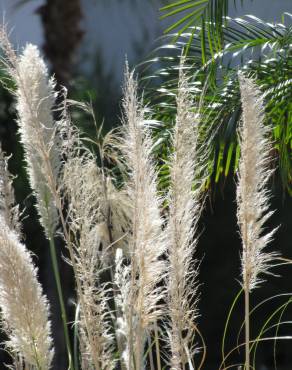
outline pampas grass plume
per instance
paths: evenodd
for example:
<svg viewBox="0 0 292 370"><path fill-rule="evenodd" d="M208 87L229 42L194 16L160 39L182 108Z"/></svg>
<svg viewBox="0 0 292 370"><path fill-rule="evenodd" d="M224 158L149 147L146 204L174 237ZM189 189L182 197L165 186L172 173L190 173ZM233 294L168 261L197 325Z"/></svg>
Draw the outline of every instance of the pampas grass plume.
<svg viewBox="0 0 292 370"><path fill-rule="evenodd" d="M110 325L110 312L108 304L108 290L105 284L100 282L100 274L103 269L102 266L110 245L108 238L108 231L104 223L101 203L102 197L101 176L92 155L87 151L80 157L71 157L64 167L63 186L69 201L68 219L74 242L75 276L77 287L78 298L80 305L80 320L79 324L80 340L82 344L82 351L81 356L83 369L113 369L115 364L114 357L114 341ZM105 250L99 251L101 244Z"/></svg>
<svg viewBox="0 0 292 370"><path fill-rule="evenodd" d="M273 171L270 166L272 162L271 154L272 144L270 139L271 129L269 125L264 123L264 108L262 94L252 79L245 77L241 72L239 76L241 97L243 113L243 118L239 128L239 137L241 149L241 154L238 171L237 196L238 209L237 214L243 246L242 259L241 257L243 286L250 292L259 286L262 281L262 274L267 272L272 264L276 256L275 253L265 251L266 247L272 239L276 229L269 232L264 232L264 226L266 222L274 212L270 210L270 191L266 188Z"/></svg>
<svg viewBox="0 0 292 370"><path fill-rule="evenodd" d="M147 334L162 314L161 302L164 296L163 288L158 285L164 277L166 265L161 257L165 251L165 245L162 235L162 225L163 221L160 215L161 201L157 195L157 175L151 158L152 140L146 126L144 115L144 108L137 95L137 83L132 73L126 72L123 107L124 109L123 130L121 150L128 166L128 177L126 188L131 206L132 218L132 234L129 240L130 270L128 276L130 282L126 283L127 288L122 290L125 296L121 299L125 302L124 322L123 326L126 330L127 348L126 356L128 369L138 368L143 369L143 359L144 347ZM134 357L135 363L131 362Z"/></svg>
<svg viewBox="0 0 292 370"><path fill-rule="evenodd" d="M9 338L8 347L16 353L21 354L27 363L34 366L39 370L49 370L53 355L50 323L48 318L49 312L48 304L41 287L37 280L37 271L33 264L31 256L23 244L19 242L18 237L14 231L9 229L1 215L0 220L1 227L0 234L0 304L2 312L2 319L9 329Z"/></svg>
<svg viewBox="0 0 292 370"><path fill-rule="evenodd" d="M0 303L3 327L9 339L7 343L9 349L15 357L29 365L34 366L38 370L49 370L53 355L51 332L49 317L49 309L47 300L43 294L42 289L37 279L37 271L34 265L30 254L25 247L20 241L20 225L18 208L15 204L14 193L12 185L12 177L8 170L8 160L0 148L0 223L1 227L0 232Z"/></svg>
<svg viewBox="0 0 292 370"><path fill-rule="evenodd" d="M36 46L28 44L25 48L20 56L11 55L11 50L7 52L11 66L8 70L17 87L16 93L17 103L18 122L21 139L25 152L25 158L29 175L30 184L37 198L37 207L41 221L47 235L48 236L54 232L57 222L57 211L54 202L54 194L60 166L60 160L58 152L55 127L52 112L56 96L54 79L49 79L47 68Z"/></svg>
<svg viewBox="0 0 292 370"><path fill-rule="evenodd" d="M204 173L202 167L194 168L203 165L200 159L199 140L199 119L194 110L194 104L189 91L188 80L184 68L183 58L180 65L177 101L177 113L172 142L173 153L170 159L170 188L168 197L169 205L169 218L166 230L169 262L168 271L168 313L170 318L169 337L171 354L170 365L172 370L184 369L187 363L191 363L195 351L194 344L194 339L196 332L197 320L198 284L197 278L198 272L198 262L194 257L197 242L196 227L201 213L202 199L199 186L193 190L195 174L195 168L198 173Z"/></svg>
<svg viewBox="0 0 292 370"><path fill-rule="evenodd" d="M241 156L239 161L237 191L237 216L243 248L241 258L241 262L242 284L244 292L245 302L245 368L250 370L250 293L259 286L263 280L262 275L268 272L274 261L277 254L272 252L266 252L266 247L272 239L277 228L265 233L264 225L273 213L270 209L270 193L267 188L267 184L273 171L270 167L271 161L271 156L270 154L272 146L269 136L271 135L271 127L264 123L264 109L263 98L260 91L253 80L239 73L239 80L243 114L242 121L239 128L239 139L241 150Z"/></svg>

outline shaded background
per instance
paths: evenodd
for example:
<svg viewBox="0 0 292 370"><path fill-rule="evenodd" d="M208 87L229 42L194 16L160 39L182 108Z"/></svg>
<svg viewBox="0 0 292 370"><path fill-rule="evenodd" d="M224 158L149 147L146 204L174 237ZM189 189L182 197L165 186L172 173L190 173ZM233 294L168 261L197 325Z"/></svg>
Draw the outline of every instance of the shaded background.
<svg viewBox="0 0 292 370"><path fill-rule="evenodd" d="M107 128L117 124L120 111L119 101L121 94L122 75L126 56L131 67L142 61L152 49L155 40L162 35L168 21L159 21L159 8L163 2L156 0L50 0L46 1L32 0L28 1L0 0L0 9L11 32L11 40L15 46L21 48L27 42L35 43L42 48L49 64L59 83L68 87L70 98L93 101L98 122L104 121ZM200 240L198 253L202 259L200 279L202 283L200 306L201 316L199 322L201 331L205 337L207 346L207 359L204 369L211 370L218 369L221 362L221 342L227 314L233 299L239 290L239 259L240 243L236 223L235 189L234 181L231 177L224 186L213 189L202 218L201 226L202 234ZM17 175L15 182L17 200L26 208L26 218L24 222L24 230L28 247L36 254L35 261L39 267L39 275L52 307L52 318L56 349L54 370L66 369L66 359L57 300L48 247L37 219L24 169L22 151L18 143L12 98L1 87L0 92L0 140L6 153L14 155L9 165L11 172ZM271 226L281 225L272 248L280 250L283 256L292 259L292 200L283 191L276 178L273 184L273 205L277 210L271 221ZM252 14L270 21L280 21L283 10L292 13L292 0L255 0L251 2L245 2L244 6L230 9L230 16L248 14ZM257 293L251 304L255 304L268 297L278 294L292 291L292 267L278 269L281 277L272 277ZM73 321L74 307L74 288L70 268L60 258L61 274L65 287L65 294L70 313L69 318ZM235 345L237 332L240 327L243 315L243 305L239 302L232 317L226 343L227 352ZM259 346L257 370L273 369L273 345L268 343ZM277 351L278 369L283 370L292 368L291 340L280 344ZM258 331L268 314L285 301L283 297L273 300L256 314L253 323L254 333ZM83 130L90 134L92 129L92 123L85 117L76 115ZM292 325L288 324L279 334L292 334ZM292 313L288 306L284 319L291 320ZM0 364L8 360L3 350L0 354ZM233 359L237 359L241 356L236 352ZM60 244L59 252L65 253Z"/></svg>

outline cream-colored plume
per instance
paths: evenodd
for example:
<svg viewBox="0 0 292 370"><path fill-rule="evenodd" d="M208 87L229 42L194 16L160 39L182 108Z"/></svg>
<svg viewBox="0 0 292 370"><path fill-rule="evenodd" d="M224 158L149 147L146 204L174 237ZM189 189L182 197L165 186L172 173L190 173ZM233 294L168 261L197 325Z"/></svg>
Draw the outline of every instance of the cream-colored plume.
<svg viewBox="0 0 292 370"><path fill-rule="evenodd" d="M238 207L237 214L243 246L242 257L241 256L243 285L250 292L258 286L262 281L262 274L266 272L272 264L275 257L275 253L265 251L266 246L271 241L276 229L268 232L264 232L264 225L273 213L270 209L270 193L267 187L268 182L273 171L271 167L272 160L271 155L272 144L270 139L271 131L271 127L264 123L264 117L263 98L261 93L252 79L246 77L240 73L239 77L243 116L239 129L239 137L241 150L241 154L238 171L237 200Z"/></svg>
<svg viewBox="0 0 292 370"><path fill-rule="evenodd" d="M128 270L120 273L127 281L121 292L124 309L123 326L127 344L127 348L124 356L128 369L143 369L144 344L148 334L156 320L160 317L162 310L161 304L164 293L160 284L165 274L165 263L161 257L165 251L165 244L162 238L162 219L160 215L160 209L161 201L157 195L157 174L151 159L152 141L150 134L145 126L144 109L137 96L137 84L132 73L126 72L126 79L123 104L124 114L121 150L128 167L128 179L126 184L132 215L132 232L129 238L129 245L130 265L123 267Z"/></svg>
<svg viewBox="0 0 292 370"><path fill-rule="evenodd" d="M78 157L72 158L65 163L64 168L64 188L70 198L69 214L71 221L71 227L80 230L82 227L84 237L92 239L86 243L91 248L105 268L113 263L115 254L114 250L118 247L122 247L126 250L126 245L125 241L130 227L130 215L127 197L124 191L116 189L110 177L104 177L101 169L96 164L96 159L89 153ZM80 233L80 244L82 242Z"/></svg>
<svg viewBox="0 0 292 370"><path fill-rule="evenodd" d="M100 275L104 269L111 269L114 261L114 249L119 246L125 247L125 237L130 228L126 194L122 190L117 190L103 167L99 168L94 157L83 144L78 132L74 126L68 125L69 121L65 119L63 131L67 139L63 146L63 152L67 159L63 171L63 191L68 201L68 213L69 231L74 244L74 266L80 310L81 355L83 369L100 368L110 369L115 366L114 341L111 326L112 318L108 300L113 296L113 292L109 288L109 284L101 284Z"/></svg>
<svg viewBox="0 0 292 370"><path fill-rule="evenodd" d="M75 276L80 307L80 320L79 325L82 344L81 349L82 369L114 369L114 341L110 325L110 311L108 305L108 294L106 286L100 282L100 274L109 252L110 245L107 225L105 225L102 205L103 197L102 191L101 175L93 157L90 153L86 153L79 157L71 157L64 166L64 188L69 202L68 217L70 229L74 242Z"/></svg>
<svg viewBox="0 0 292 370"><path fill-rule="evenodd" d="M204 179L202 177L204 170L199 142L199 117L194 111L194 103L189 91L188 81L184 69L183 60L180 66L177 102L177 113L172 142L173 152L170 161L170 187L168 199L169 203L169 218L166 230L169 262L168 271L168 312L170 319L169 335L171 354L170 365L172 370L179 370L191 363L195 350L194 338L196 333L197 320L198 283L197 279L198 271L198 262L194 257L197 241L196 229L202 207L201 185ZM195 173L199 174L200 178L196 178Z"/></svg>
<svg viewBox="0 0 292 370"><path fill-rule="evenodd" d="M8 160L0 149L0 255L0 303L3 327L9 339L7 343L9 350L11 350L16 359L39 370L49 370L53 355L51 332L50 323L48 318L49 314L49 309L47 301L37 280L37 271L34 265L30 254L25 247L20 241L20 225L18 208L15 204L14 193L12 185L12 177L8 170Z"/></svg>
<svg viewBox="0 0 292 370"><path fill-rule="evenodd" d="M19 242L18 237L14 231L10 230L1 214L0 219L1 228L0 229L0 304L2 312L2 318L9 329L9 338L8 347L23 357L27 363L34 366L38 370L49 370L53 355L50 323L48 319L49 310L47 301L42 292L42 289L37 280L37 271L33 264L32 258L24 245Z"/></svg>
<svg viewBox="0 0 292 370"><path fill-rule="evenodd" d="M2 151L0 146L0 213L4 219L9 228L16 231L19 236L21 232L21 228L19 220L20 215L19 214L19 207L15 203L14 190L12 184L13 179L12 175L8 172L8 157L6 157Z"/></svg>
<svg viewBox="0 0 292 370"><path fill-rule="evenodd" d="M20 56L13 54L11 47L4 44L5 52L6 50L9 66L8 71L16 84L17 109L19 130L24 148L25 152L25 158L29 175L30 184L37 198L37 206L41 221L47 235L54 233L57 222L57 211L54 202L54 194L57 190L57 181L60 164L55 126L52 112L56 96L54 79L49 79L47 68L36 46L28 44ZM1 40L3 44L3 34Z"/></svg>

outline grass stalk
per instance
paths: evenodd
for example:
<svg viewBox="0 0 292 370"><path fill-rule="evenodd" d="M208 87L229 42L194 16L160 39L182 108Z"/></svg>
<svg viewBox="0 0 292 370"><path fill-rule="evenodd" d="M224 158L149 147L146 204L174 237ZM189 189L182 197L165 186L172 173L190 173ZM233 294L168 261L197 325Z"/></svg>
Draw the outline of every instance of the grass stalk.
<svg viewBox="0 0 292 370"><path fill-rule="evenodd" d="M149 356L150 370L155 370L153 355L152 348L151 338L148 335L148 342L149 352Z"/></svg>
<svg viewBox="0 0 292 370"><path fill-rule="evenodd" d="M75 370L79 370L78 351L78 336L79 318L80 310L80 306L79 302L76 306L75 314L74 327L74 366Z"/></svg>
<svg viewBox="0 0 292 370"><path fill-rule="evenodd" d="M249 293L248 284L246 284L245 289L245 337L245 370L250 370L250 317L249 319L250 313L250 306L249 299L250 301ZM248 279L245 280L248 281Z"/></svg>
<svg viewBox="0 0 292 370"><path fill-rule="evenodd" d="M42 368L39 361L38 352L37 350L35 341L33 339L33 350L36 362L36 366L37 370L42 370Z"/></svg>
<svg viewBox="0 0 292 370"><path fill-rule="evenodd" d="M61 283L59 270L56 252L56 249L53 235L50 232L49 241L51 258L53 270L54 275L57 289L58 296L61 312L65 342L66 345L69 364L69 368L70 370L74 370L74 366L72 360L72 354L70 341L68 329L67 324L67 317L65 305L63 295Z"/></svg>
<svg viewBox="0 0 292 370"><path fill-rule="evenodd" d="M161 365L160 352L159 340L158 331L157 322L156 322L154 327L155 339L155 343L157 364L157 369L160 370L162 369Z"/></svg>
<svg viewBox="0 0 292 370"><path fill-rule="evenodd" d="M225 343L226 339L227 331L234 308L237 302L243 291L243 289L241 289L236 296L233 301L229 311L228 314L225 324L223 336L221 349L222 357L222 362L224 368L225 366Z"/></svg>

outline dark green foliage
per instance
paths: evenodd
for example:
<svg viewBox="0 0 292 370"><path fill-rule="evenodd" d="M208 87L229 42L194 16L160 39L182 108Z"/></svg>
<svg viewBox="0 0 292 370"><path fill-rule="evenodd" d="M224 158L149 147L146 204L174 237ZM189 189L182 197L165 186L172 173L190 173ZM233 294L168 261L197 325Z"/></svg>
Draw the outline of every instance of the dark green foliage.
<svg viewBox="0 0 292 370"><path fill-rule="evenodd" d="M174 108L174 94L177 84L177 73L180 54L188 48L187 61L194 97L194 108L199 105L204 127L211 127L212 145L212 156L210 160L210 183L217 183L236 170L240 150L237 143L237 125L241 115L240 98L237 76L238 69L244 70L248 75L253 76L265 95L266 113L266 120L272 124L274 136L274 162L271 166L278 167L282 182L282 187L292 195L292 158L291 154L292 144L292 68L291 55L292 33L291 16L286 14L286 25L282 24L273 25L255 17L251 16L234 19L227 18L226 23L222 29L223 35L222 39L224 43L221 51L215 53L213 42L202 44L202 34L208 39L207 21L204 27L191 28L188 33L169 35L163 39L163 45L158 47L149 61L143 64L144 82L147 92L146 96L151 100L156 119L163 121L163 124L156 129L159 147L166 153L169 129L172 125ZM167 183L167 174L163 166L161 172L161 184ZM172 43L174 35L177 42ZM189 44L191 34L193 38Z"/></svg>
<svg viewBox="0 0 292 370"><path fill-rule="evenodd" d="M174 22L165 30L165 34L178 29L175 39L181 36L185 32L192 28L188 38L187 49L191 46L197 30L201 30L199 33L202 51L201 57L204 64L207 59L206 48L209 48L213 55L221 51L224 46L224 25L226 25L226 19L228 15L229 0L172 0L169 4L159 9L164 13L161 18L175 17ZM232 0L235 7L239 4L243 5L243 0Z"/></svg>

